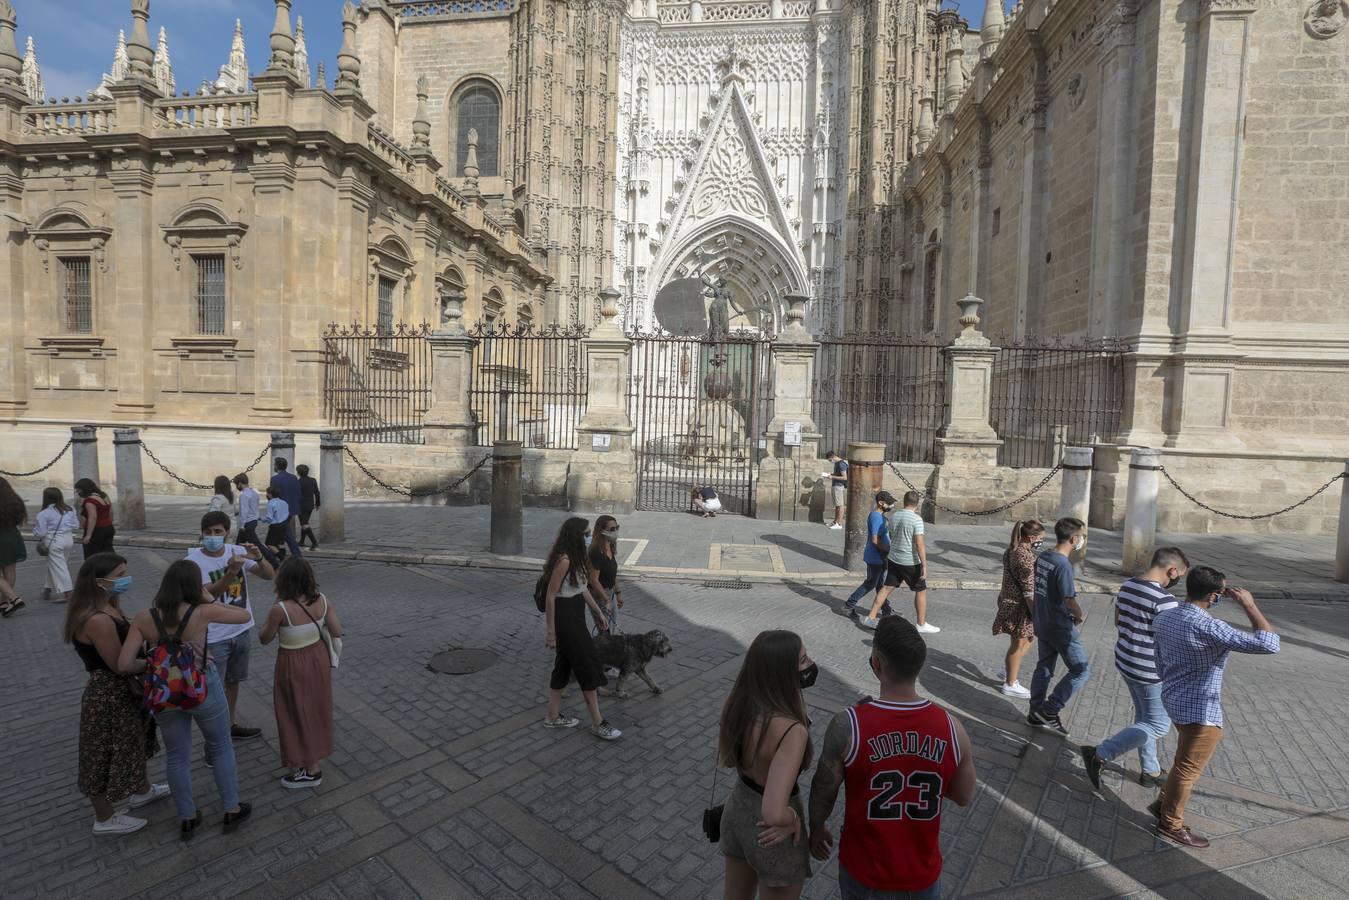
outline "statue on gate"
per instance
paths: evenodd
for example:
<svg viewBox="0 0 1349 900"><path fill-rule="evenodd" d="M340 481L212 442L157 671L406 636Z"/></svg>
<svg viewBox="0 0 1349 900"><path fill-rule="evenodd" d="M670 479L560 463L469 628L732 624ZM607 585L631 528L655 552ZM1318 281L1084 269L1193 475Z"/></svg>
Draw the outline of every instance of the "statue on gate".
<svg viewBox="0 0 1349 900"><path fill-rule="evenodd" d="M706 337L713 343L725 341L730 335L730 293L727 289L725 280L720 277L711 277L704 274L699 276L704 285L704 294L711 298L708 309L708 329Z"/></svg>

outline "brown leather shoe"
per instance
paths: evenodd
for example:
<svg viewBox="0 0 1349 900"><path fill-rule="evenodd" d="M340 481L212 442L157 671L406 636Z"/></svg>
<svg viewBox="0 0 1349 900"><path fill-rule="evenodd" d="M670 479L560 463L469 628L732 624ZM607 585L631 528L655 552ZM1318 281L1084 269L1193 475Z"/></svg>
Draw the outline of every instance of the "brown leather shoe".
<svg viewBox="0 0 1349 900"><path fill-rule="evenodd" d="M1164 828L1159 825L1157 830L1159 835L1177 843L1195 849L1207 849L1210 845L1210 840L1192 832L1187 826L1183 826L1173 831Z"/></svg>
<svg viewBox="0 0 1349 900"><path fill-rule="evenodd" d="M1147 811L1160 821L1161 815L1161 798L1160 796L1147 807Z"/></svg>

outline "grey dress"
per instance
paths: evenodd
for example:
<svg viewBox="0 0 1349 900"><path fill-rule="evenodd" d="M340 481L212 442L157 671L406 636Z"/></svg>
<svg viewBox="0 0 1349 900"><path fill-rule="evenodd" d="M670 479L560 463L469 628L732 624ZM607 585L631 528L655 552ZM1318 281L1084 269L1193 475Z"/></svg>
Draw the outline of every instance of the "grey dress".
<svg viewBox="0 0 1349 900"><path fill-rule="evenodd" d="M724 855L745 860L755 871L761 883L771 887L788 887L802 883L811 877L809 846L805 831L805 814L798 787L794 785L789 803L802 823L802 833L799 843L794 846L789 840L768 848L758 845L758 835L765 829L759 826L763 789L748 775L738 769L733 788L725 804L721 825L721 847Z"/></svg>

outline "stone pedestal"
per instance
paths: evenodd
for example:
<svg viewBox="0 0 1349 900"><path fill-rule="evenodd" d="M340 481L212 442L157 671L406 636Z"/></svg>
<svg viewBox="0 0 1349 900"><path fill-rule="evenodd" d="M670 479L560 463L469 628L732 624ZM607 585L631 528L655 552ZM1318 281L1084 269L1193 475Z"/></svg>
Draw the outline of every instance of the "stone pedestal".
<svg viewBox="0 0 1349 900"><path fill-rule="evenodd" d="M145 530L146 524L142 463L142 449L138 429L114 429L114 453L116 485L116 525L120 530Z"/></svg>
<svg viewBox="0 0 1349 900"><path fill-rule="evenodd" d="M882 487L886 444L866 442L850 442L847 447L848 474L844 556L845 566L849 571L864 572L866 568L864 558L865 549L868 539L867 519L875 504L875 495Z"/></svg>
<svg viewBox="0 0 1349 900"><path fill-rule="evenodd" d="M978 508L976 498L983 496L997 496L992 484L996 477L997 455L1001 442L990 423L992 368L997 350L976 328L979 322L978 311L984 301L970 294L958 302L961 312L962 333L942 352L946 359L946 422L937 440L942 453L936 493L937 501L954 508ZM962 519L934 509L934 520L939 522ZM990 491L984 494L977 488L980 481L990 482Z"/></svg>
<svg viewBox="0 0 1349 900"><path fill-rule="evenodd" d="M820 435L813 416L812 397L815 368L819 345L803 325L809 297L803 294L786 294L785 299L787 324L772 344L774 416L764 430L767 453L760 463L755 485L755 514L757 518L777 520L805 518L809 510L809 491L804 488L803 477L812 480L817 473ZM800 443L786 443L789 429L796 438Z"/></svg>
<svg viewBox="0 0 1349 900"><path fill-rule="evenodd" d="M345 541L345 504L344 459L345 455L343 435L339 432L328 432L320 435L320 452L319 475L323 501L319 509L320 536L324 544Z"/></svg>
<svg viewBox="0 0 1349 900"><path fill-rule="evenodd" d="M476 424L472 413L469 392L470 388L472 353L476 340L469 336L462 324L464 292L452 292L446 296L442 314L442 328L428 336L432 357L431 405L424 418L423 424L427 445L464 448L475 444Z"/></svg>
<svg viewBox="0 0 1349 900"><path fill-rule="evenodd" d="M1065 447L1061 474L1059 516L1077 518L1089 524L1092 475L1094 451L1088 447ZM1084 544L1080 550L1072 552L1069 558L1078 577L1082 576L1088 547Z"/></svg>
<svg viewBox="0 0 1349 900"><path fill-rule="evenodd" d="M1135 575L1146 569L1156 544L1159 476L1161 450L1139 448L1133 450L1130 457L1123 541L1122 568L1126 574Z"/></svg>
<svg viewBox="0 0 1349 900"><path fill-rule="evenodd" d="M490 550L494 555L518 556L523 552L522 483L522 443L518 441L496 441L494 445L492 468L491 495Z"/></svg>
<svg viewBox="0 0 1349 900"><path fill-rule="evenodd" d="M93 426L73 426L71 430L73 479L77 483L80 479L89 478L101 486L97 442L97 429Z"/></svg>
<svg viewBox="0 0 1349 900"><path fill-rule="evenodd" d="M629 375L629 354L631 343L617 324L619 292L611 287L600 291L602 322L585 341L588 387L587 412L577 427L578 448L572 455L567 480L568 508L575 512L585 514L629 514L635 510L636 484L636 458L632 444L635 430L626 409L626 387Z"/></svg>

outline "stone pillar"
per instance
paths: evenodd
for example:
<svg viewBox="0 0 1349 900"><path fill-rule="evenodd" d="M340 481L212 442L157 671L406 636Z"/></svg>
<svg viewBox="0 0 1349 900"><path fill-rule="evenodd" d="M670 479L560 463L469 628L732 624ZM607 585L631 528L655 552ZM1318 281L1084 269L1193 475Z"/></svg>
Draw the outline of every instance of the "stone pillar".
<svg viewBox="0 0 1349 900"><path fill-rule="evenodd" d="M76 482L83 478L88 478L101 485L100 478L96 426L74 426L71 428L73 477Z"/></svg>
<svg viewBox="0 0 1349 900"><path fill-rule="evenodd" d="M18 169L0 172L0 415L20 414L27 407L30 386L25 341L28 331L22 299L25 295L26 225L22 223L24 181ZM0 142L17 144L23 139L21 109L30 102L18 82L0 78ZM13 43L14 18L0 16L0 39Z"/></svg>
<svg viewBox="0 0 1349 900"><path fill-rule="evenodd" d="M496 441L493 446L491 497L490 552L497 555L518 556L523 552L522 521L522 443L518 441Z"/></svg>
<svg viewBox="0 0 1349 900"><path fill-rule="evenodd" d="M1094 451L1089 447L1069 447L1063 449L1059 517L1075 517L1087 524L1090 520L1090 501ZM1070 557L1076 576L1082 576L1087 550L1085 544L1082 549L1073 552Z"/></svg>
<svg viewBox="0 0 1349 900"><path fill-rule="evenodd" d="M1157 473L1160 467L1161 450L1140 448L1132 451L1129 466L1127 506L1125 513L1122 566L1124 573L1134 575L1145 570L1156 544L1159 478Z"/></svg>
<svg viewBox="0 0 1349 900"><path fill-rule="evenodd" d="M868 538L867 519L875 504L875 496L882 486L886 445L882 443L858 442L848 442L846 458L849 464L847 487L847 501L844 555L845 566L849 571L865 572L865 564L863 556Z"/></svg>
<svg viewBox="0 0 1349 900"><path fill-rule="evenodd" d="M1341 482L1341 498L1336 547L1336 557L1335 580L1344 583L1349 583L1349 460L1346 460L1344 466L1344 478Z"/></svg>
<svg viewBox="0 0 1349 900"><path fill-rule="evenodd" d="M627 413L625 391L629 376L631 342L617 324L619 291L611 287L600 290L602 322L585 341L589 393L587 411L577 428L579 446L572 456L567 482L569 510L579 513L629 514L635 509L636 479L636 459L632 444L635 430Z"/></svg>
<svg viewBox="0 0 1349 900"><path fill-rule="evenodd" d="M134 530L144 530L146 526L142 464L142 451L138 428L114 429L114 452L116 487L116 524L119 529Z"/></svg>
<svg viewBox="0 0 1349 900"><path fill-rule="evenodd" d="M1002 443L990 423L992 368L997 349L976 328L979 322L978 311L984 301L969 294L958 302L963 330L953 343L943 350L947 368L946 388L947 418L938 442L943 451L936 493L939 502L950 507L976 509L987 504L986 499L995 487L998 449ZM934 517L938 522L947 521L951 514L934 509Z"/></svg>
<svg viewBox="0 0 1349 900"><path fill-rule="evenodd" d="M474 444L476 427L469 398L472 351L477 342L467 334L462 323L464 291L447 293L441 313L441 328L428 336L432 357L431 405L424 418L423 425L428 445L457 448L466 448Z"/></svg>
<svg viewBox="0 0 1349 900"><path fill-rule="evenodd" d="M287 463L287 470L293 474L295 469L295 435L291 432L271 432L271 446L268 459L272 461L268 471L268 479L275 470L274 461L278 458L284 458ZM298 510L292 514L298 515Z"/></svg>
<svg viewBox="0 0 1349 900"><path fill-rule="evenodd" d="M345 455L343 435L339 432L327 432L320 435L320 469L319 476L322 495L322 504L319 509L320 534L324 544L345 541L344 459Z"/></svg>
<svg viewBox="0 0 1349 900"><path fill-rule="evenodd" d="M810 298L806 294L785 294L787 324L772 343L774 415L763 434L767 447L765 458L761 460L755 486L755 516L764 519L794 519L808 507L809 495L801 490L802 465L811 466L807 473L813 472L819 453L820 433L813 417L812 392L819 344L804 326L805 310ZM789 429L794 443L787 443Z"/></svg>

